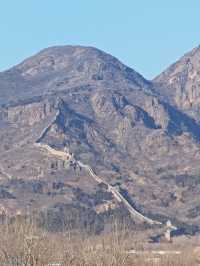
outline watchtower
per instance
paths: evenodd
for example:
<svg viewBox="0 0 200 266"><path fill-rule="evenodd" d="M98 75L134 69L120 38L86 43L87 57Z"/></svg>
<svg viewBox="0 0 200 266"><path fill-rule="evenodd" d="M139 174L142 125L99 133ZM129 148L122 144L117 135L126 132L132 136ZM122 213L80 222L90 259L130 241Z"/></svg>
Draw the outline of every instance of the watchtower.
<svg viewBox="0 0 200 266"><path fill-rule="evenodd" d="M176 230L178 229L174 226L172 224L170 220L169 219L166 223L166 227L165 228L166 230L164 234L165 238L167 241L167 242L171 242L171 232L175 230Z"/></svg>

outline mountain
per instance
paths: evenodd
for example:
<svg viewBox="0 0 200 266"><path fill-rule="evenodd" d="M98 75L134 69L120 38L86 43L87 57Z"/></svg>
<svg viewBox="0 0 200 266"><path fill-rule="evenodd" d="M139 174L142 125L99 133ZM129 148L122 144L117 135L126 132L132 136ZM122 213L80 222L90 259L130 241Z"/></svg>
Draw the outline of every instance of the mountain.
<svg viewBox="0 0 200 266"><path fill-rule="evenodd" d="M79 218L81 226L98 221L96 231L104 230L104 221L114 214L122 218L130 216L130 208L150 219L164 222L170 218L176 225L192 230L197 228L200 220L199 212L200 170L200 141L199 137L200 125L192 109L183 107L182 102L176 101L181 79L176 79L172 89L169 85L172 76L187 68L179 66L184 64L184 59L152 81L148 81L138 73L125 65L115 58L95 48L78 46L60 46L46 49L16 66L0 74L0 187L1 209L11 215L18 213L25 214L31 211L39 211L43 220L48 216L48 227L53 230L63 223L61 219L69 219L69 212ZM139 215L137 213L133 223L137 223ZM194 64L195 72L198 73L198 64ZM189 91L189 82L184 91ZM194 105L198 107L198 96ZM194 49L190 56L198 52ZM119 196L124 199L120 204ZM68 155L62 155L64 150ZM69 220L75 225L74 220Z"/></svg>
<svg viewBox="0 0 200 266"><path fill-rule="evenodd" d="M62 47L54 47L43 50L38 54L26 60L20 64L5 72L1 73L0 77L1 95L1 104L5 104L22 100L26 100L33 97L46 96L49 94L60 93L74 87L86 86L90 85L97 86L101 84L103 87L123 86L131 84L131 86L140 87L147 86L148 82L136 72L120 63L117 59L97 49L88 47L81 47L66 46Z"/></svg>
<svg viewBox="0 0 200 266"><path fill-rule="evenodd" d="M190 52L183 56L183 57L153 80L157 86L158 90L164 97L167 97L170 102L178 108L185 113L189 115L199 122L200 98L200 69L199 71L200 65L200 46L195 48Z"/></svg>

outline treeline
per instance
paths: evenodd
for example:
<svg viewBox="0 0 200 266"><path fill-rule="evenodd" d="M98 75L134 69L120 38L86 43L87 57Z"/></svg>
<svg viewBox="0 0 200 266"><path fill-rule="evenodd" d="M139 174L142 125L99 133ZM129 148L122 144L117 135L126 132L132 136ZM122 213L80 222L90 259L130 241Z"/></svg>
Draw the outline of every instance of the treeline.
<svg viewBox="0 0 200 266"><path fill-rule="evenodd" d="M133 231L129 229L127 225L118 223L116 220L111 225L111 229L109 234L102 234L98 236L85 234L85 233L79 230L72 230L69 228L65 232L53 233L37 227L33 220L26 220L19 217L7 223L0 225L0 266L44 266L48 265L65 266L151 266L155 265L166 266L191 266L198 265L198 254L194 255L189 248L179 256L164 256L158 257L146 254L141 256L128 253L129 249L137 249L142 251L144 247L138 245Z"/></svg>

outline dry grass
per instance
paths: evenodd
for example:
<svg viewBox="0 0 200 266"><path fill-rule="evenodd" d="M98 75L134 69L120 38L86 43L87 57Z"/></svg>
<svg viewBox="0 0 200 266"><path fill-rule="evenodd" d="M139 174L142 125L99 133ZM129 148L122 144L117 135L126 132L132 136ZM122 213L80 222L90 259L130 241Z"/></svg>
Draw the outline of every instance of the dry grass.
<svg viewBox="0 0 200 266"><path fill-rule="evenodd" d="M187 252L183 252L183 255L179 256L163 257L164 258L147 255L139 256L126 253L128 243L132 237L125 231L118 233L117 226L113 226L113 233L108 235L94 236L87 238L87 236L79 232L67 232L58 234L54 234L43 231L32 224L18 221L13 224L0 226L0 266L42 266L46 265L63 266L67 265L74 266L121 266L125 265L130 266L151 266L155 265L168 266L191 266L198 265L196 258ZM136 242L135 244L132 238L132 247L138 248Z"/></svg>

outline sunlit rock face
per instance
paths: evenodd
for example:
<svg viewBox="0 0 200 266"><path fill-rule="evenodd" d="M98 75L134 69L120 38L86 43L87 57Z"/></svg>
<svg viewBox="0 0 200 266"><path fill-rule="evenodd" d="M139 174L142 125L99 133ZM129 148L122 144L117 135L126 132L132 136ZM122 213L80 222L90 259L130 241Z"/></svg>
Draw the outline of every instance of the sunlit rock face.
<svg viewBox="0 0 200 266"><path fill-rule="evenodd" d="M165 94L173 104L199 121L200 99L200 47L197 47L190 52L183 56L181 59L171 66L154 80L157 86L157 88L161 94Z"/></svg>

